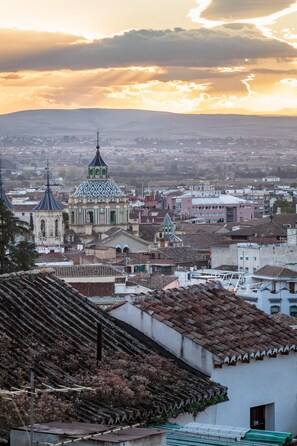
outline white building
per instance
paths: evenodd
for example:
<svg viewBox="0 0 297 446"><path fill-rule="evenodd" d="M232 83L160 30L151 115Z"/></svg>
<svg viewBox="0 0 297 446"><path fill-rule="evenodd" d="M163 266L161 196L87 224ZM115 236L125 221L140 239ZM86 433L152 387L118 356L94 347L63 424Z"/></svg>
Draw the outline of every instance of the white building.
<svg viewBox="0 0 297 446"><path fill-rule="evenodd" d="M229 401L210 408L195 417L197 422L248 427L253 427L297 433L296 419L297 415L296 399L297 397L296 382L297 357L296 352L297 334L285 325L279 324L263 312L215 285L204 285L198 285L183 289L154 293L123 304L111 310L112 315L129 324L193 367L206 374L213 380L228 387ZM191 417L184 415L177 419L177 423L188 423Z"/></svg>

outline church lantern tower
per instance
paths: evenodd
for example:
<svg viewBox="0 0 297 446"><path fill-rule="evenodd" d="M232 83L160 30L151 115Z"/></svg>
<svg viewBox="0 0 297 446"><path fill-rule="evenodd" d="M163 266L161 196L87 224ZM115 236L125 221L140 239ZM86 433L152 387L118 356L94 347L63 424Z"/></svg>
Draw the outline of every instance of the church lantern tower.
<svg viewBox="0 0 297 446"><path fill-rule="evenodd" d="M49 168L47 164L47 183L45 192L38 205L33 209L34 219L34 231L33 229L35 243L39 252L64 252L64 228L62 212L64 208L62 204L55 198L50 187L49 172Z"/></svg>
<svg viewBox="0 0 297 446"><path fill-rule="evenodd" d="M108 166L103 159L100 153L99 138L99 132L97 132L97 143L95 156L88 166L87 179L79 185L73 195L69 197L69 228L84 238L107 232L112 227L118 227L126 230L129 229L129 210L130 206L128 200L114 180L110 177Z"/></svg>

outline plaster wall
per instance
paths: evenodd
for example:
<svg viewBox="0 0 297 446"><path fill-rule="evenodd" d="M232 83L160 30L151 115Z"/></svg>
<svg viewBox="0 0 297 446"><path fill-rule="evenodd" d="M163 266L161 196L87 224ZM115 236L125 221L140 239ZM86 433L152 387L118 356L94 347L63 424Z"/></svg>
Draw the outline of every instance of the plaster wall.
<svg viewBox="0 0 297 446"><path fill-rule="evenodd" d="M127 323L146 335L161 345L176 356L193 367L210 376L212 369L212 354L203 348L184 336L168 325L152 317L129 303L125 303L125 304L112 310L111 314L115 317Z"/></svg>
<svg viewBox="0 0 297 446"><path fill-rule="evenodd" d="M238 264L238 253L237 244L231 244L231 245L224 247L226 246L217 246L211 247L211 268L216 268L222 265L230 265L237 266Z"/></svg>
<svg viewBox="0 0 297 446"><path fill-rule="evenodd" d="M228 393L229 401L210 408L198 417L197 421L202 422L206 422L244 427L250 427L250 408L263 405L274 404L274 422L272 417L270 417L270 424L265 428L273 430L291 432L295 435L297 434L297 427L296 423L297 413L297 389L295 384L297 376L297 354L292 352L288 355L279 355L275 358L264 357L263 361L251 360L250 364L239 363L235 366L224 366L220 369L213 369L211 377L214 381L228 387Z"/></svg>

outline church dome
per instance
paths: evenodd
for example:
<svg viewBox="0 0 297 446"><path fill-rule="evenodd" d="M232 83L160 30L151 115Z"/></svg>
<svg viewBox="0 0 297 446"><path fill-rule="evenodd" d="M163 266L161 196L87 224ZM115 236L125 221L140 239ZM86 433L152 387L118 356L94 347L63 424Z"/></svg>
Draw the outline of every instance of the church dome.
<svg viewBox="0 0 297 446"><path fill-rule="evenodd" d="M118 185L111 179L101 180L88 179L84 181L79 185L77 189L73 195L74 197L99 198L108 198L123 197L124 195Z"/></svg>

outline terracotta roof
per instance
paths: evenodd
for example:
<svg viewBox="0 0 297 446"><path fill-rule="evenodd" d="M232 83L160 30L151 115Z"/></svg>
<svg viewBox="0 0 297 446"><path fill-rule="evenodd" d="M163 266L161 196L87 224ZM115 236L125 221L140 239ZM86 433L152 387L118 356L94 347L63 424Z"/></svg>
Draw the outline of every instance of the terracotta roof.
<svg viewBox="0 0 297 446"><path fill-rule="evenodd" d="M198 261L205 260L205 254L204 254L200 252L196 249L188 247L169 247L167 248L158 248L158 252L159 251L164 254L165 258L170 259L171 259L176 263L194 263Z"/></svg>
<svg viewBox="0 0 297 446"><path fill-rule="evenodd" d="M265 265L265 266L261 268L254 273L253 272L253 276L261 277L282 278L297 278L297 272L288 268L284 267L277 266L271 265Z"/></svg>
<svg viewBox="0 0 297 446"><path fill-rule="evenodd" d="M38 258L37 258L35 263L39 264L40 263L62 262L66 262L70 260L61 253L57 252L52 252L54 253L50 253L44 254L46 253L39 254Z"/></svg>
<svg viewBox="0 0 297 446"><path fill-rule="evenodd" d="M285 325L276 323L267 314L222 288L219 283L214 282L203 285L195 285L185 288L150 293L141 298L136 298L134 305L170 327L174 328L179 332L215 355L219 360L227 363L262 356L297 348L297 334Z"/></svg>
<svg viewBox="0 0 297 446"><path fill-rule="evenodd" d="M94 264L90 265L85 265L63 266L57 266L53 267L57 276L61 278L80 277L103 277L108 276L112 277L123 276L121 272L114 268L108 265L98 264Z"/></svg>
<svg viewBox="0 0 297 446"><path fill-rule="evenodd" d="M220 243L225 240L225 236L221 234L205 233L197 233L193 234L182 234L178 236L182 239L184 246L186 246L191 247L197 249L210 250L211 247Z"/></svg>
<svg viewBox="0 0 297 446"><path fill-rule="evenodd" d="M74 400L67 393L60 396L75 405L76 420L109 424L142 422L170 416L197 405L204 408L213 399L226 400L226 388L213 382L203 374L183 365L146 338L130 334L116 321L69 286L52 274L33 271L27 273L19 273L0 276L0 337L1 341L0 388L20 387L26 384L32 364L32 347L34 351L34 368L37 385L40 380L54 386L64 385L68 386L87 383L96 389L96 393L77 394ZM103 360L96 365L97 328L98 323L102 326L103 338ZM127 388L131 399L134 394L134 404L127 398L118 399L120 394ZM106 399L106 393L111 392Z"/></svg>
<svg viewBox="0 0 297 446"><path fill-rule="evenodd" d="M133 276L130 280L130 282L140 285L142 285L147 288L149 288L152 290L162 290L164 287L177 280L177 277L169 275L154 275L152 276L147 277Z"/></svg>
<svg viewBox="0 0 297 446"><path fill-rule="evenodd" d="M274 321L283 323L290 326L297 326L297 318L294 317L286 314L280 313L275 313L270 316Z"/></svg>

